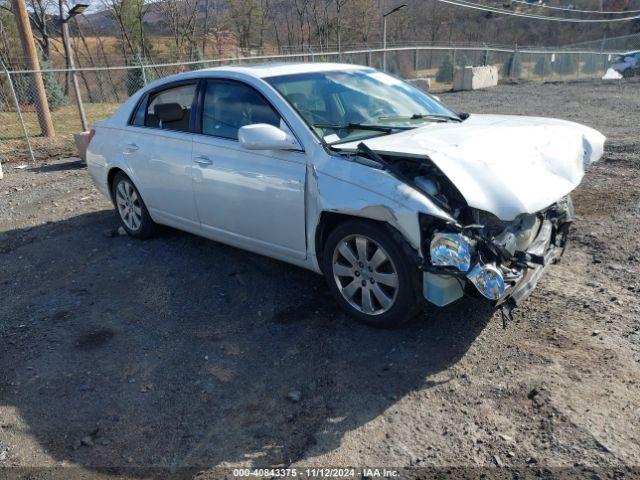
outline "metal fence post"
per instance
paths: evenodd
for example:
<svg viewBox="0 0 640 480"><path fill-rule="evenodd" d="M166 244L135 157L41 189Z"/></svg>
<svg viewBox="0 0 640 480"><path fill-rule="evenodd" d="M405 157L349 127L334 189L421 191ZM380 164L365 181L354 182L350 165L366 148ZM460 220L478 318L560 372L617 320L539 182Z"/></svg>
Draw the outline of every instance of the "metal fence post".
<svg viewBox="0 0 640 480"><path fill-rule="evenodd" d="M145 70L144 63L140 54L138 54L138 62L141 70L143 81L143 83L146 87L147 83L146 73Z"/></svg>
<svg viewBox="0 0 640 480"><path fill-rule="evenodd" d="M30 155L31 162L35 162L35 158L31 143L28 134L24 121L20 107L19 102L16 91L14 87L12 79L9 71L4 63L0 59L0 62L6 74L7 78L12 94L14 102L18 115L21 126L22 131L26 140Z"/></svg>
<svg viewBox="0 0 640 480"><path fill-rule="evenodd" d="M513 78L514 73L515 69L517 50L518 52L517 44L515 44L511 59L509 66L509 73L508 71L509 78Z"/></svg>
<svg viewBox="0 0 640 480"><path fill-rule="evenodd" d="M451 74L452 82L455 76L456 64L456 49L454 46L452 54L452 70Z"/></svg>

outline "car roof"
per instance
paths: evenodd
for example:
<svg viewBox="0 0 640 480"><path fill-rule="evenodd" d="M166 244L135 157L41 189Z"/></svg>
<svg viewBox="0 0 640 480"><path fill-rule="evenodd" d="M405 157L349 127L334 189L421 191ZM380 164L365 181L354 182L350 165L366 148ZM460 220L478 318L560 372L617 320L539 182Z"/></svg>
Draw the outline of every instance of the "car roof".
<svg viewBox="0 0 640 480"><path fill-rule="evenodd" d="M351 70L368 68L360 65L339 63L319 62L280 62L276 63L267 63L217 67L197 71L201 73L212 72L224 73L225 72L237 72L259 78L265 78L285 75L342 70Z"/></svg>
<svg viewBox="0 0 640 480"><path fill-rule="evenodd" d="M239 76L252 77L258 79L295 74L332 71L346 71L361 70L371 68L366 66L351 64L323 62L267 62L263 63L240 65L231 65L183 72L160 78L152 82L132 96L110 117L109 121L125 123L141 96L154 89L160 89L173 82L203 78L211 75L224 77L226 73L231 78Z"/></svg>

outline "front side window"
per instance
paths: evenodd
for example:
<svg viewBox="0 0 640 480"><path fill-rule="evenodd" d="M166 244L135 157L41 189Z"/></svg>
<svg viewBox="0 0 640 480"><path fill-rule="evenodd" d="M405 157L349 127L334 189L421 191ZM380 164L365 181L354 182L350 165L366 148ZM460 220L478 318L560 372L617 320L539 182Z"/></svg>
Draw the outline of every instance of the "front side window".
<svg viewBox="0 0 640 480"><path fill-rule="evenodd" d="M140 109L144 109L144 121L138 111L134 119L134 124L137 125L143 120L146 127L156 128L169 130L189 132L190 128L191 108L196 89L196 83L191 83L172 87L150 94L146 100L141 103Z"/></svg>
<svg viewBox="0 0 640 480"><path fill-rule="evenodd" d="M265 123L280 127L280 116L264 98L253 89L240 83L216 80L209 80L206 85L202 117L202 133L225 138L237 140L238 136L238 131L242 126L259 123Z"/></svg>
<svg viewBox="0 0 640 480"><path fill-rule="evenodd" d="M328 143L338 143L367 138L387 133L391 130L413 128L434 121L460 121L457 114L432 97L406 82L393 76L371 69L364 68L355 70L314 72L266 78L268 82L295 108L317 135Z"/></svg>

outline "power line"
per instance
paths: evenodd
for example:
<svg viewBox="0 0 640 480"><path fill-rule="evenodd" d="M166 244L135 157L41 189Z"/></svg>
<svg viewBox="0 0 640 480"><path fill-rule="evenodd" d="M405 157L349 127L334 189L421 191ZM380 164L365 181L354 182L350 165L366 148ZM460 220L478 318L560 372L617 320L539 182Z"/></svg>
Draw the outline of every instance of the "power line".
<svg viewBox="0 0 640 480"><path fill-rule="evenodd" d="M583 13L611 14L616 14L639 13L640 10L609 11L591 10L585 10L577 9L562 7L551 6L543 4L532 4L527 1L523 0L511 0L511 2L517 3L524 4L530 7L546 8L556 10Z"/></svg>
<svg viewBox="0 0 640 480"><path fill-rule="evenodd" d="M572 18L554 17L539 15L513 12L492 7L476 4L478 3L467 2L463 0L435 0L439 2L466 8L512 16L559 22L580 23L602 23L628 21L640 19L640 15L622 18L606 19L580 19Z"/></svg>

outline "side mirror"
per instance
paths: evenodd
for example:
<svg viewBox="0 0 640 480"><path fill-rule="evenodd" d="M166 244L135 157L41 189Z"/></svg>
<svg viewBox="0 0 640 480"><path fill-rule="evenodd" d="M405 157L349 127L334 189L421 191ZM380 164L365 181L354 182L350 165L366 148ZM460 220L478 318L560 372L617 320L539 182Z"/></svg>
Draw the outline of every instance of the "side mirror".
<svg viewBox="0 0 640 480"><path fill-rule="evenodd" d="M296 139L281 129L269 124L253 124L241 127L238 132L238 140L243 147L250 150L303 150Z"/></svg>

